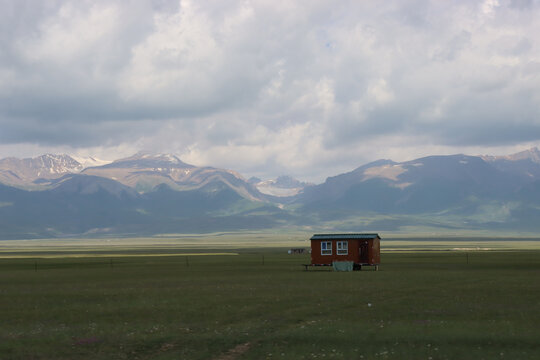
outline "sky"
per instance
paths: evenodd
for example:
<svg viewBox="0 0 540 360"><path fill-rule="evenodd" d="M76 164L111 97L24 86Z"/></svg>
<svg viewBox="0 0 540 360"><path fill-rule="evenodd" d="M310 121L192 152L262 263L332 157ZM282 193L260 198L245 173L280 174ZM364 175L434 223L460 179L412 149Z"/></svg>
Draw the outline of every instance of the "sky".
<svg viewBox="0 0 540 360"><path fill-rule="evenodd" d="M246 177L257 176L265 180L287 174L306 181L318 182L377 159L408 160L434 154L504 155L540 145L540 0L432 1L400 0L370 1L191 0L118 0L70 1L0 0L0 157L31 157L50 152L112 160L143 151L177 154L186 163L237 170Z"/></svg>

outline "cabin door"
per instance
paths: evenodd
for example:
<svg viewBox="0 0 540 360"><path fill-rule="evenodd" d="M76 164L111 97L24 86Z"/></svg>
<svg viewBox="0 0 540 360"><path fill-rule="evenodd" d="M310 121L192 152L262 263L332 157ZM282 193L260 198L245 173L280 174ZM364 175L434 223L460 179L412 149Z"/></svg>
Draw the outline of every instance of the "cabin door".
<svg viewBox="0 0 540 360"><path fill-rule="evenodd" d="M367 240L362 242L360 242L359 255L360 263L369 263L368 244Z"/></svg>

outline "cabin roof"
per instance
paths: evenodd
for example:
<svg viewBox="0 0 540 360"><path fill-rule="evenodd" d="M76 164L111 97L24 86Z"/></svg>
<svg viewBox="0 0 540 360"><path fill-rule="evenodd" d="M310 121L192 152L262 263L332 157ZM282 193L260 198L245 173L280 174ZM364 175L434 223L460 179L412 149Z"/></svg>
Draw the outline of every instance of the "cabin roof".
<svg viewBox="0 0 540 360"><path fill-rule="evenodd" d="M345 239L373 239L377 238L380 239L379 235L375 233L349 233L347 234L315 234L309 239L312 240L324 240Z"/></svg>

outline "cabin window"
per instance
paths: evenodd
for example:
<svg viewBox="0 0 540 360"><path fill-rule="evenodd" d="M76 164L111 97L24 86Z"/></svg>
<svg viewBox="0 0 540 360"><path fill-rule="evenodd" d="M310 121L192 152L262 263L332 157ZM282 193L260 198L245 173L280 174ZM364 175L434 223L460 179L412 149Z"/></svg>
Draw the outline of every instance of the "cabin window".
<svg viewBox="0 0 540 360"><path fill-rule="evenodd" d="M325 241L321 242L321 255L332 255L332 243L329 241Z"/></svg>
<svg viewBox="0 0 540 360"><path fill-rule="evenodd" d="M348 241L338 241L337 244L337 255L347 255L348 253Z"/></svg>

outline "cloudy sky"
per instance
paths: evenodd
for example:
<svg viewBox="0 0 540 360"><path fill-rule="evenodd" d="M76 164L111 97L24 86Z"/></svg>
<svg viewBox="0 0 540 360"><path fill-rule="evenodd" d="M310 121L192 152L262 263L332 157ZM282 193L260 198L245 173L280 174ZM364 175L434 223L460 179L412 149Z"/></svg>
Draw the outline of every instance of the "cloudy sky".
<svg viewBox="0 0 540 360"><path fill-rule="evenodd" d="M143 150L178 154L187 163L235 169L247 177L270 178L285 174L316 182L377 159L407 160L430 154L507 154L540 145L540 0L438 1L330 1L138 0L72 1L0 0L0 158L10 156L27 157L49 152L98 157L111 160Z"/></svg>

